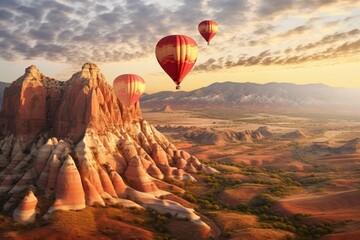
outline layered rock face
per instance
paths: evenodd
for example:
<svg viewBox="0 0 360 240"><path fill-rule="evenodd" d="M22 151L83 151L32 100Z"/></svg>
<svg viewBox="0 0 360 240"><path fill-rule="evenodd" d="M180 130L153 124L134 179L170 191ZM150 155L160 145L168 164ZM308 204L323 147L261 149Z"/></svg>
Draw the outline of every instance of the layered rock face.
<svg viewBox="0 0 360 240"><path fill-rule="evenodd" d="M6 134L15 134L19 136L27 137L28 135L35 136L42 131L46 124L46 104L47 90L41 82L50 81L52 80L48 79L37 70L35 66L31 66L25 70L25 75L19 78L4 91L4 95L1 116L0 129L1 127L1 133Z"/></svg>
<svg viewBox="0 0 360 240"><path fill-rule="evenodd" d="M33 222L35 219L36 210L36 206L38 202L37 198L35 196L31 190L24 196L24 197L20 204L19 205L14 211L13 216L16 221L23 222Z"/></svg>
<svg viewBox="0 0 360 240"><path fill-rule="evenodd" d="M51 212L58 209L67 210L81 209L94 204L120 204L130 207L148 207L164 213L169 213L196 221L200 218L190 209L170 200L160 200L160 196L171 194L158 188L154 180L160 181L166 178L175 178L181 180L197 181L188 172L203 171L207 173L218 173L215 169L204 165L195 157L178 149L159 132L142 118L139 103L127 108L118 101L110 85L106 83L105 79L96 65L87 63L65 83L46 77L33 66L26 69L25 74L14 82L5 90L2 110L0 114L0 132L2 136L0 142L0 197L5 200L1 203L3 211L12 211L16 208L14 215L15 219L30 221L34 220L35 209L33 192L20 203L19 196L24 196L31 189L35 189L35 193L54 201L51 207L42 212Z"/></svg>

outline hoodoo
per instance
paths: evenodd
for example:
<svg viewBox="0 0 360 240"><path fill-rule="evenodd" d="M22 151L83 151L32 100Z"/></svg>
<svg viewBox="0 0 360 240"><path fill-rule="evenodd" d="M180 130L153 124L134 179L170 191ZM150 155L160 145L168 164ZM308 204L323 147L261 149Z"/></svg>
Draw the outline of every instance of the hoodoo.
<svg viewBox="0 0 360 240"><path fill-rule="evenodd" d="M91 63L85 63L80 72L75 73L68 81L58 81L45 76L34 66L27 68L24 74L5 89L2 109L0 115L0 193L2 210L12 211L16 221L34 221L37 208L37 197L41 195L53 202L51 207L38 212L51 212L59 209L66 210L84 209L86 205L122 203L127 206L142 206L190 219L199 222L199 217L195 215L194 211L170 200L159 199L160 196L171 194L160 189L156 184L166 178L195 181L195 178L185 171L193 172L215 170L200 164L199 160L184 151L180 151L142 117L139 102L127 107L117 99L112 88L105 80L98 67ZM137 204L124 199L128 197Z"/></svg>

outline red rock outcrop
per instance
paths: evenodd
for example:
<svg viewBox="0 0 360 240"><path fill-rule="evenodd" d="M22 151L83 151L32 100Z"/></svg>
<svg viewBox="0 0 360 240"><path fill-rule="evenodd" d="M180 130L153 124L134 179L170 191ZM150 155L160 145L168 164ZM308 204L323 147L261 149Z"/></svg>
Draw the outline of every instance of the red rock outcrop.
<svg viewBox="0 0 360 240"><path fill-rule="evenodd" d="M63 82L46 77L33 66L26 69L25 74L5 90L3 106L0 116L0 193L0 199L10 199L3 203L3 210L15 209L18 203L16 194L23 194L27 189L32 188L49 199L56 199L50 209L41 209L50 212L58 209L67 210L83 209L88 205L122 204L127 207L141 207L134 202L124 199L129 197L141 205L198 221L199 217L193 211L169 200L160 200L160 196L170 194L159 189L156 184L164 178L176 178L182 180L196 181L186 170L193 172L200 171L211 172L211 168L205 166L195 157L183 151L180 151L152 126L141 118L141 111L138 101L134 106L124 107L117 99L111 87L95 64L85 63L80 72L74 74L69 81ZM17 218L22 214L20 204L14 214Z"/></svg>
<svg viewBox="0 0 360 240"><path fill-rule="evenodd" d="M104 81L104 77L95 64L86 64L82 67L82 71L73 75L68 84L72 87L66 87L63 97L63 100L59 106L54 119L54 135L60 137L69 137L76 140L82 137L87 127L98 131L104 132L108 126L120 126L122 123L120 106L117 103L117 99L110 86Z"/></svg>
<svg viewBox="0 0 360 240"><path fill-rule="evenodd" d="M14 210L13 217L16 221L21 222L34 222L35 220L36 210L36 206L38 202L37 198L35 196L31 190L30 190L20 203L18 207Z"/></svg>
<svg viewBox="0 0 360 240"><path fill-rule="evenodd" d="M131 159L128 167L126 171L125 172L125 176L126 178L133 187L138 190L144 192L156 192L160 190L157 187L153 182L151 178L145 170L140 159L140 158L135 156Z"/></svg>
<svg viewBox="0 0 360 240"><path fill-rule="evenodd" d="M28 137L32 137L42 132L46 125L46 102L47 92L42 82L48 80L45 76L39 72L35 66L31 66L25 70L25 75L16 80L15 82L5 89L1 114L1 119L0 126L2 126L2 133L5 135L11 133L27 138Z"/></svg>
<svg viewBox="0 0 360 240"><path fill-rule="evenodd" d="M81 180L80 175L77 169L74 161L70 155L67 155L65 160L62 165L58 173L55 194L56 199L52 209L53 210L61 209L62 210L75 210L85 208L85 198L84 191Z"/></svg>

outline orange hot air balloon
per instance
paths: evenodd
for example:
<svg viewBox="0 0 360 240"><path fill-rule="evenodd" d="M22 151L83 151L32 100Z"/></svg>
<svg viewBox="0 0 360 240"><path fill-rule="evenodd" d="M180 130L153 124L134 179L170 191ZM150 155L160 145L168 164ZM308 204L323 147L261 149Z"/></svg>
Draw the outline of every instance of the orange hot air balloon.
<svg viewBox="0 0 360 240"><path fill-rule="evenodd" d="M201 34L203 38L207 41L208 45L213 37L214 37L218 30L218 25L215 21L209 20L204 20L206 21L202 21L198 26L199 33Z"/></svg>
<svg viewBox="0 0 360 240"><path fill-rule="evenodd" d="M187 36L183 35L171 35L163 38L157 43L155 50L156 57L160 65L166 73L170 76L177 86L176 85L176 89L180 89L180 84L183 80L185 76L189 73L197 60L198 50L196 42L191 38Z"/></svg>
<svg viewBox="0 0 360 240"><path fill-rule="evenodd" d="M135 74L125 74L117 76L113 82L113 88L115 93L117 97L120 101L123 104L127 107L128 107L135 104L139 99L145 90L145 81L139 76Z"/></svg>

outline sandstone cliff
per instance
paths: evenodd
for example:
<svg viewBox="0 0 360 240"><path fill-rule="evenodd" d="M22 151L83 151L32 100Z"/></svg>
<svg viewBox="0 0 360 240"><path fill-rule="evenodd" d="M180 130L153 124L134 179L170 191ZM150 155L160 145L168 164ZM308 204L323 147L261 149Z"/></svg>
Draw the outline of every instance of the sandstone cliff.
<svg viewBox="0 0 360 240"><path fill-rule="evenodd" d="M81 209L94 204L121 204L127 207L148 207L163 213L168 213L190 219L204 225L194 211L170 200L162 200L158 197L171 194L160 189L155 182L169 178L175 178L180 180L197 181L186 170L190 172L204 171L216 174L216 170L202 164L197 158L179 150L141 116L141 111L138 103L128 108L123 106L117 99L111 87L95 64L85 63L80 72L74 74L69 81L63 82L46 77L34 66L27 68L25 74L5 89L2 110L0 114L0 197L3 211L12 211L16 208L14 215L15 219L34 220L36 202L31 192L20 204L21 198L33 188L35 194L54 201L51 207L42 211L49 213L56 210Z"/></svg>

